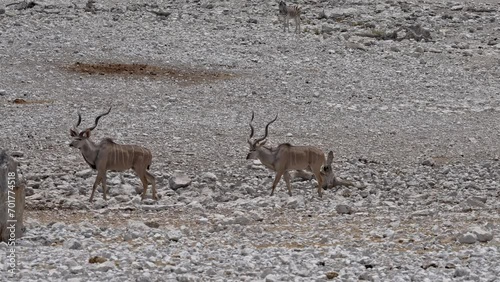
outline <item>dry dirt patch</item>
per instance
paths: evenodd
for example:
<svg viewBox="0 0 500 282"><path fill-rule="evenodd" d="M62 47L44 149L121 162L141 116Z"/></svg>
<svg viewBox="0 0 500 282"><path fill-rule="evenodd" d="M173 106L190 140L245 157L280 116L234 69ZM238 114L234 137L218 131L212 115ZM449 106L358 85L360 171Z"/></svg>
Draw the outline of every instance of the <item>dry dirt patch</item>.
<svg viewBox="0 0 500 282"><path fill-rule="evenodd" d="M48 100L26 100L21 98L17 98L13 100L12 103L21 105L32 104L44 104L51 103L54 101Z"/></svg>
<svg viewBox="0 0 500 282"><path fill-rule="evenodd" d="M165 78L173 80L178 83L183 84L197 84L208 83L217 81L230 79L236 76L234 74L222 71L193 68L169 67L164 67L145 64L104 63L85 63L77 62L73 64L64 66L62 67L70 72L85 73L91 75L113 75L139 77L161 78Z"/></svg>

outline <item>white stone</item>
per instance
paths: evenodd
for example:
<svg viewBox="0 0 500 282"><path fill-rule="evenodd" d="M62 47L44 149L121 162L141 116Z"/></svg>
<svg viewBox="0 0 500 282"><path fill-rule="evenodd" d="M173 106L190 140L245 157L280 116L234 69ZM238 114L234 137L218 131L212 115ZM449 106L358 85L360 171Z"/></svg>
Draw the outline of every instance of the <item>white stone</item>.
<svg viewBox="0 0 500 282"><path fill-rule="evenodd" d="M456 6L452 6L450 9L450 10L455 11L461 10L465 7L462 5L454 5Z"/></svg>
<svg viewBox="0 0 500 282"><path fill-rule="evenodd" d="M171 230L167 232L167 238L172 241L179 241L183 236L182 232L179 230Z"/></svg>
<svg viewBox="0 0 500 282"><path fill-rule="evenodd" d="M66 241L62 244L67 248L70 249L81 249L82 245L78 240L74 239L70 239Z"/></svg>
<svg viewBox="0 0 500 282"><path fill-rule="evenodd" d="M466 233L459 235L458 239L459 243L466 244L472 244L476 243L477 239L477 237L475 233L470 232L466 232Z"/></svg>
<svg viewBox="0 0 500 282"><path fill-rule="evenodd" d="M492 240L493 238L493 233L489 231L485 230L480 227L474 227L469 231L476 235L478 241L481 242L487 242Z"/></svg>
<svg viewBox="0 0 500 282"><path fill-rule="evenodd" d="M214 173L210 172L206 172L202 174L201 177L204 180L202 181L209 182L213 182L217 181L217 177Z"/></svg>
<svg viewBox="0 0 500 282"><path fill-rule="evenodd" d="M180 172L181 171L177 171L170 177L169 181L169 185L171 189L176 190L180 188L186 187L190 185L192 181L189 176L184 173Z"/></svg>
<svg viewBox="0 0 500 282"><path fill-rule="evenodd" d="M339 214L349 214L353 213L353 208L345 204L340 204L336 206L336 212Z"/></svg>
<svg viewBox="0 0 500 282"><path fill-rule="evenodd" d="M114 262L112 261L107 261L103 263L97 265L96 270L102 272L106 272L110 270L115 268L116 267Z"/></svg>
<svg viewBox="0 0 500 282"><path fill-rule="evenodd" d="M86 170L79 171L75 173L75 176L83 178L87 178L93 175L94 171L91 169L84 169Z"/></svg>

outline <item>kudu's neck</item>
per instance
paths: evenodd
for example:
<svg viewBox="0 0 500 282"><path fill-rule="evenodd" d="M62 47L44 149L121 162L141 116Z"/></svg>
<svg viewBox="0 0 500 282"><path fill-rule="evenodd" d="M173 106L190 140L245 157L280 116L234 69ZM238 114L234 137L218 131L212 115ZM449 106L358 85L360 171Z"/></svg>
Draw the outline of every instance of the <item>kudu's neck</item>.
<svg viewBox="0 0 500 282"><path fill-rule="evenodd" d="M99 148L94 142L89 139L86 139L83 146L80 149L81 153L85 160L91 167L95 169L97 157L98 156Z"/></svg>
<svg viewBox="0 0 500 282"><path fill-rule="evenodd" d="M275 170L274 165L275 159L275 154L272 150L272 149L265 147L261 146L263 147L259 147L257 150L258 155L257 156L261 163L270 169Z"/></svg>

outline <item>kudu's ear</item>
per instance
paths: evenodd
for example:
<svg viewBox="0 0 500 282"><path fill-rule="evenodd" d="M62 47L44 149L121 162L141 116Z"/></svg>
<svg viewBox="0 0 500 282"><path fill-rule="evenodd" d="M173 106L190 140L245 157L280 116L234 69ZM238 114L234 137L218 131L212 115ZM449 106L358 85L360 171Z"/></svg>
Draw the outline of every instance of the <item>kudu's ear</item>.
<svg viewBox="0 0 500 282"><path fill-rule="evenodd" d="M70 129L70 133L71 137L75 137L78 136L78 133L72 129Z"/></svg>
<svg viewBox="0 0 500 282"><path fill-rule="evenodd" d="M89 138L91 134L91 130L87 129L86 130L81 132L80 135L80 137L87 138Z"/></svg>
<svg viewBox="0 0 500 282"><path fill-rule="evenodd" d="M265 144L267 141L267 139L264 140L258 143L259 147L260 146L266 145Z"/></svg>
<svg viewBox="0 0 500 282"><path fill-rule="evenodd" d="M331 165L332 161L333 163L333 158L334 156L333 151L329 151L326 163L327 165Z"/></svg>

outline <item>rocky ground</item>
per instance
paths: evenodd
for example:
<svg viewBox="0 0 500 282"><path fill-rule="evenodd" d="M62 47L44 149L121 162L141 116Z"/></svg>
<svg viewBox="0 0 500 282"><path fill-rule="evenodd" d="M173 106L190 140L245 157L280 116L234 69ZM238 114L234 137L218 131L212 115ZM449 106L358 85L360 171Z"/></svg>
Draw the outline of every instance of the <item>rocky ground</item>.
<svg viewBox="0 0 500 282"><path fill-rule="evenodd" d="M277 17L277 1L143 1L113 0L90 3L84 1L40 0L33 6L10 5L9 1L0 2L0 148L6 148L18 161L27 186L26 235L17 241L18 273L14 278L24 281L319 281L334 279L341 281L497 281L500 274L499 158L500 106L500 21L498 1L296 1L303 7L302 34L284 33ZM249 116L254 109L257 134L262 134L264 125L278 113L280 118L271 126L268 144L288 143L313 145L335 153L334 167L338 177L362 184L357 187L340 187L327 191L321 200L314 191L315 180L293 182L293 196L289 197L282 181L273 197L269 197L273 174L256 162L246 161ZM153 151L152 173L157 177L160 201L140 200L140 180L131 172L107 174L111 197L106 202L98 192L93 203L87 203L96 172L90 170L77 150L69 147L69 128L77 121L77 110L83 114L83 128L92 124L94 117L112 105L113 109L93 132L94 141L109 136L119 143L142 144ZM5 257L9 247L0 243L0 257ZM0 270L8 266L0 260Z"/></svg>

